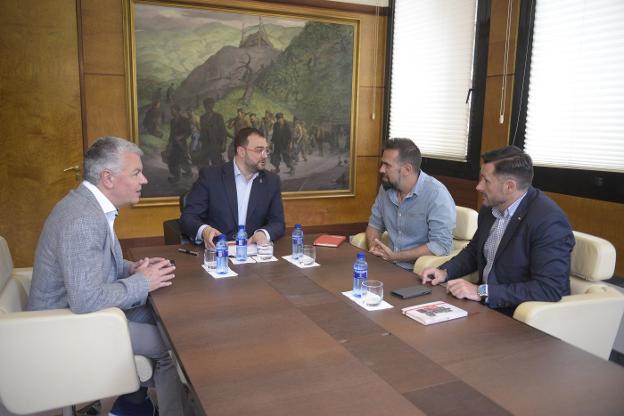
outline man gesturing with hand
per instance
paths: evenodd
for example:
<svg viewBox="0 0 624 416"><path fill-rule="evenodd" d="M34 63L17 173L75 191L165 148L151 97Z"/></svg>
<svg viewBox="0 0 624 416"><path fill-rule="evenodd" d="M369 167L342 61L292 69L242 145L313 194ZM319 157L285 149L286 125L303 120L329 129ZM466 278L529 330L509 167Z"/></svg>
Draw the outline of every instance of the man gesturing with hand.
<svg viewBox="0 0 624 416"><path fill-rule="evenodd" d="M148 292L171 285L176 267L164 258L146 258L133 262L123 259L121 248L113 228L118 209L138 202L142 186L147 183L141 161L142 151L133 143L115 137L106 137L96 140L86 153L84 160L84 181L57 204L46 221L38 243L34 263L32 284L27 309L34 310L69 308L75 313L88 313L111 307L119 307L126 314L134 353L155 359L154 381L158 398L160 415L184 415L183 388L178 377L175 366L156 327L153 312L146 303ZM114 414L120 414L113 405Z"/></svg>
<svg viewBox="0 0 624 416"><path fill-rule="evenodd" d="M570 294L570 282L569 278L571 255L575 242L571 227L563 211L547 196L532 186L533 168L531 157L515 146L508 146L484 154L479 181L476 190L483 196L483 205L478 216L478 228L469 244L457 255L437 268L429 268L422 272L422 283L438 284L447 281L447 291L458 298L482 301L489 306L511 316L518 304L528 301L558 301L562 296ZM475 284L459 278L475 271L479 272L479 283Z"/></svg>
<svg viewBox="0 0 624 416"><path fill-rule="evenodd" d="M448 255L452 246L452 233L455 226L456 216L455 204L450 194L443 184L420 169L422 160L420 150L410 139L398 138L389 140L385 144L380 166L381 186L373 206L366 233L369 252L388 261L396 263L403 268L412 270L415 260L424 255ZM384 231L388 231L389 245L384 244L381 240L381 236Z"/></svg>

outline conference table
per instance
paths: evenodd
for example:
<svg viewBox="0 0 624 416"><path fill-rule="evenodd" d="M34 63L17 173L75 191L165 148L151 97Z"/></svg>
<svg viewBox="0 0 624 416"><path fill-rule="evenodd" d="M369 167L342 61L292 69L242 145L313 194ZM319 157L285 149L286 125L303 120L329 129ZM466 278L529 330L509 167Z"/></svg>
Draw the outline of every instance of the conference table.
<svg viewBox="0 0 624 416"><path fill-rule="evenodd" d="M299 268L280 257L290 253L290 240L285 237L275 244L277 262L229 265L239 276L214 280L202 267L203 257L179 253L178 248L199 249L189 246L167 246L131 248L131 257L160 256L176 260L177 269L173 285L150 293L150 300L161 328L178 360L196 404L205 415L520 415L624 415L624 368L596 357L474 301L459 300L447 294L444 287L433 287L432 294L405 300L390 295L391 290L419 283L417 275L368 254L369 278L384 281L385 298L395 308L376 311L367 311L340 293L351 289L353 264L358 249L346 243L337 248L317 247L317 261L321 267ZM441 300L467 310L467 317L425 326L401 314L402 307ZM306 236L306 244L311 243L315 236Z"/></svg>

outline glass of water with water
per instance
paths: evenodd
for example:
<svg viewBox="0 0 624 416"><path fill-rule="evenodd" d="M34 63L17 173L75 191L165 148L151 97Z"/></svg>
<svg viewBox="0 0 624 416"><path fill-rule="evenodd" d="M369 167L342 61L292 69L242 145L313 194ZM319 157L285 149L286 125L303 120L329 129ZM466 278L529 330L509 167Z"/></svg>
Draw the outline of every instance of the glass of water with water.
<svg viewBox="0 0 624 416"><path fill-rule="evenodd" d="M267 261L272 259L273 257L273 244L270 240L266 242L258 243L257 246L257 255L260 261Z"/></svg>
<svg viewBox="0 0 624 416"><path fill-rule="evenodd" d="M370 307L379 305L383 299L383 282L376 280L367 280L362 283L362 298L365 305Z"/></svg>
<svg viewBox="0 0 624 416"><path fill-rule="evenodd" d="M205 248L204 251L204 263L207 269L214 270L216 269L216 250L213 248Z"/></svg>

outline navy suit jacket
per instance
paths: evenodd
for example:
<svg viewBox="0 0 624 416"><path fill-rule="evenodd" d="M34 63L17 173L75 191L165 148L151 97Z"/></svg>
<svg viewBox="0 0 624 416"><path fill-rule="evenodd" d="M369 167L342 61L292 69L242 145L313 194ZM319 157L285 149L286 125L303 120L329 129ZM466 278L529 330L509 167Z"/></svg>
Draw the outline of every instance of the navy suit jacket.
<svg viewBox="0 0 624 416"><path fill-rule="evenodd" d="M194 241L200 225L206 224L224 233L229 240L234 240L238 227L238 213L237 194L234 173L233 160L220 166L212 167L205 167L200 170L198 178L187 197L185 206L180 219L182 232ZM281 197L281 183L278 175L262 170L254 180L250 195L246 220L246 231L250 237L259 228L267 230L273 242L283 236L285 228L283 207Z"/></svg>
<svg viewBox="0 0 624 416"><path fill-rule="evenodd" d="M487 304L511 315L517 305L526 301L559 301L563 295L570 295L570 282L569 278L571 255L575 242L571 227L566 216L559 206L539 190L529 186L527 193L515 212L507 227L496 252L492 269L488 277L488 295ZM484 245L488 237L495 218L490 207L482 207L479 213L477 231L468 245L458 254L439 268L446 269L450 279L455 279L478 270L481 284L486 261L484 251Z"/></svg>

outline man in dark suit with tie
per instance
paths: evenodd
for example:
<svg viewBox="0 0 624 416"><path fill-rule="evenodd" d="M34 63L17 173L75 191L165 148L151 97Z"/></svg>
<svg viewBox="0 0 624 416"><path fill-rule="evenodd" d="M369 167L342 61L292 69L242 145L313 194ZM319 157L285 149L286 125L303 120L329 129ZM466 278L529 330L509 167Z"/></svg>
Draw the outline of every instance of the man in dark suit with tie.
<svg viewBox="0 0 624 416"><path fill-rule="evenodd" d="M256 243L279 239L284 233L284 216L281 195L281 184L279 176L265 170L268 156L268 142L259 129L246 127L239 130L234 138L235 156L233 160L218 167L203 167L186 200L186 204L180 219L182 232L199 244L203 243L208 247L214 247L214 238L224 233L229 240L234 239L239 225L245 224L250 243Z"/></svg>
<svg viewBox="0 0 624 416"><path fill-rule="evenodd" d="M569 278L571 255L575 242L569 222L563 211L547 196L532 186L533 168L531 157L514 145L482 154L483 162L477 190L483 195L483 206L479 213L477 231L469 244L459 254L437 268L429 268L422 272L422 283L430 282L435 285L447 281L447 291L457 297L484 302L489 306L511 316L517 305L527 301L559 301L562 296L571 294ZM459 277L479 271L479 285L473 284Z"/></svg>

